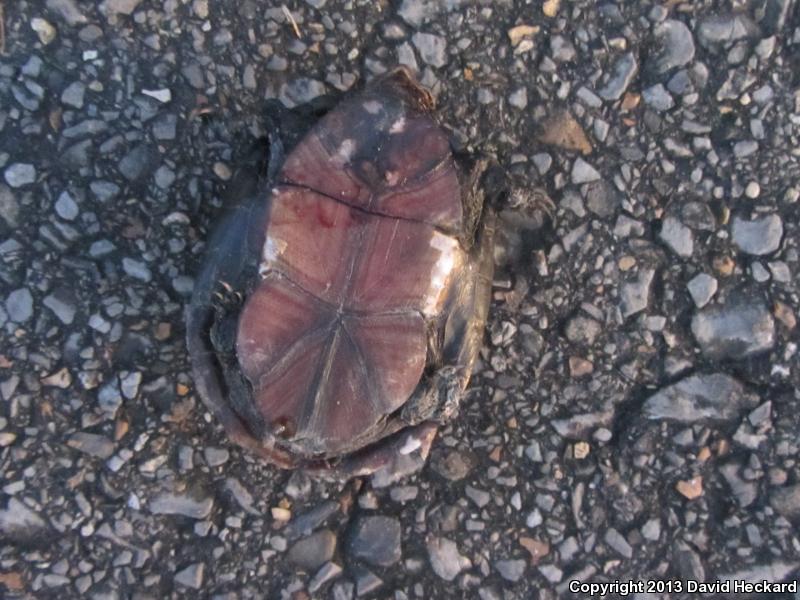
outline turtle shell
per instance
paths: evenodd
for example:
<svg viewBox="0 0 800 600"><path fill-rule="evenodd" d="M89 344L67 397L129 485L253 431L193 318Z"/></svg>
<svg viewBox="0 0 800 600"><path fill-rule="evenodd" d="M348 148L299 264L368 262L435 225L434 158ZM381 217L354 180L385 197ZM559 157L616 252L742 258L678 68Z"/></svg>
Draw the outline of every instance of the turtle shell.
<svg viewBox="0 0 800 600"><path fill-rule="evenodd" d="M187 311L187 339L198 393L235 441L278 465L353 475L374 472L391 463L398 473L425 459L438 423L454 412L479 349L491 292L493 211L483 211L484 195L479 184L486 161L475 161L468 173L451 152L448 136L432 116L433 100L402 67L374 80L360 92L350 96L318 121L284 159L275 138L270 147L271 161L266 188L251 176L212 238Z"/></svg>
<svg viewBox="0 0 800 600"><path fill-rule="evenodd" d="M267 425L303 454L333 456L366 445L379 434L383 422L406 403L421 381L428 359L429 323L441 319L453 279L468 260L456 236L463 226L461 188L447 135L428 113L428 98L372 86L325 115L289 155L271 192L268 224L258 267L259 281L245 303L238 321L236 352L242 372L252 387L254 404Z"/></svg>

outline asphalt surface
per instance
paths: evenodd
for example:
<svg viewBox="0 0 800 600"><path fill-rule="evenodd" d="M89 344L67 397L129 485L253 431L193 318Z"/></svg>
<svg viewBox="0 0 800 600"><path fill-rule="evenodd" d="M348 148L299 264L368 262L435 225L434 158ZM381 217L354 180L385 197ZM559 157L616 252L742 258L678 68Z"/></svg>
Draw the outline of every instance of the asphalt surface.
<svg viewBox="0 0 800 600"><path fill-rule="evenodd" d="M0 51L0 596L16 598L469 598L494 599L571 597L570 582L644 582L634 598L685 598L690 581L794 582L800 567L800 363L797 352L800 186L800 10L793 0L666 2L519 2L307 0L280 4L197 0L3 0ZM265 115L271 100L312 113L398 63L408 65L437 96L440 117L461 149L492 154L511 173L515 191L504 213L493 302L484 348L459 416L438 434L428 464L418 473L388 486L368 480L339 485L271 468L231 444L195 396L184 341L183 308L233 174L266 129Z"/></svg>

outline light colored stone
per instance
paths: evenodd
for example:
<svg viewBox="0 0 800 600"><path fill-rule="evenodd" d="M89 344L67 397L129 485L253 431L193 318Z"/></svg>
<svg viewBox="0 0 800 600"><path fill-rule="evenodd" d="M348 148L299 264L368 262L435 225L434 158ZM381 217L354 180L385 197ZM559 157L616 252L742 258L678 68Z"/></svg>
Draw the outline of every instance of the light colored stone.
<svg viewBox="0 0 800 600"><path fill-rule="evenodd" d="M732 226L732 238L735 245L744 253L760 256L772 253L778 250L783 236L783 224L779 215L771 214L748 221L735 216Z"/></svg>
<svg viewBox="0 0 800 600"><path fill-rule="evenodd" d="M643 405L643 415L652 420L669 420L687 423L721 422L735 419L744 411L758 405L759 399L757 395L747 392L739 381L723 373L692 375L660 390L648 398Z"/></svg>
<svg viewBox="0 0 800 600"><path fill-rule="evenodd" d="M35 182L36 180L36 170L32 164L24 163L14 163L5 169L4 173L4 177L9 186L13 188L17 188L25 186Z"/></svg>
<svg viewBox="0 0 800 600"><path fill-rule="evenodd" d="M440 537L430 537L426 544L432 569L439 577L447 581L453 581L463 569L471 568L472 562L465 556L459 553L457 545L452 541L446 538Z"/></svg>
<svg viewBox="0 0 800 600"><path fill-rule="evenodd" d="M51 43L55 39L57 32L54 26L48 21L39 17L34 17L31 21L31 27L38 37L42 44L47 45Z"/></svg>
<svg viewBox="0 0 800 600"><path fill-rule="evenodd" d="M594 167L579 157L574 161L571 173L571 179L574 184L579 184L591 182L600 179L600 175Z"/></svg>
<svg viewBox="0 0 800 600"><path fill-rule="evenodd" d="M693 234L691 229L687 227L680 221L672 216L668 216L663 221L659 237L663 241L678 255L685 258L691 256L694 248L693 243Z"/></svg>
<svg viewBox="0 0 800 600"><path fill-rule="evenodd" d="M204 563L195 563L186 567L177 573L175 577L175 582L193 589L200 589L202 586L204 575Z"/></svg>
<svg viewBox="0 0 800 600"><path fill-rule="evenodd" d="M712 359L728 359L739 360L772 348L775 341L775 327L773 317L760 300L744 295L729 300L722 306L709 306L698 312L692 320L691 329L704 354Z"/></svg>
<svg viewBox="0 0 800 600"><path fill-rule="evenodd" d="M417 32L412 37L412 42L417 49L421 58L425 63L435 67L442 67L446 65L448 61L447 56L447 42L444 37L427 33Z"/></svg>
<svg viewBox="0 0 800 600"><path fill-rule="evenodd" d="M716 278L704 273L700 273L687 283L687 288L695 304L699 308L704 307L716 293L718 288L718 283Z"/></svg>
<svg viewBox="0 0 800 600"><path fill-rule="evenodd" d="M5 308L11 321L22 324L28 321L33 315L33 298L30 292L27 288L21 288L11 292L8 296L5 302Z"/></svg>

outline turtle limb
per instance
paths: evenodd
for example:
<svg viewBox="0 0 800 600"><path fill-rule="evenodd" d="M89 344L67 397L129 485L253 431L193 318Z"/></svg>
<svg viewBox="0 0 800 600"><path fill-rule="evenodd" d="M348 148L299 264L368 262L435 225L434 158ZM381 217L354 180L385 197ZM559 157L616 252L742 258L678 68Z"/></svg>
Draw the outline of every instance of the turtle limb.
<svg viewBox="0 0 800 600"><path fill-rule="evenodd" d="M463 228L458 236L464 249L471 252L480 242L482 227L485 221L484 213L489 210L497 211L503 199L507 194L509 187L507 174L493 159L486 157L475 158L470 156L456 155L456 163L464 191L462 203L463 217Z"/></svg>
<svg viewBox="0 0 800 600"><path fill-rule="evenodd" d="M372 476L372 487L385 487L421 469L425 464L438 428L437 424L427 421L402 430L334 463L320 461L306 465L306 471L312 475L333 480L344 480L356 477Z"/></svg>
<svg viewBox="0 0 800 600"><path fill-rule="evenodd" d="M254 404L251 386L242 373L239 367L236 352L236 342L238 331L237 313L243 302L242 294L222 281L221 291L215 293L215 318L210 331L210 340L216 354L227 390L227 399L233 410L244 422L251 433L259 440L266 439L266 425L262 416Z"/></svg>
<svg viewBox="0 0 800 600"><path fill-rule="evenodd" d="M400 419L406 426L414 426L426 421L430 421L440 424L447 422L457 411L459 398L468 382L469 374L464 367L448 365L440 368L434 372L406 403L401 410Z"/></svg>
<svg viewBox="0 0 800 600"><path fill-rule="evenodd" d="M544 189L512 185L508 199L498 217L501 225L498 229L495 251L496 268L506 273L524 274L533 267L533 256L538 251L545 251L552 236L554 226L553 221L556 210L555 204Z"/></svg>

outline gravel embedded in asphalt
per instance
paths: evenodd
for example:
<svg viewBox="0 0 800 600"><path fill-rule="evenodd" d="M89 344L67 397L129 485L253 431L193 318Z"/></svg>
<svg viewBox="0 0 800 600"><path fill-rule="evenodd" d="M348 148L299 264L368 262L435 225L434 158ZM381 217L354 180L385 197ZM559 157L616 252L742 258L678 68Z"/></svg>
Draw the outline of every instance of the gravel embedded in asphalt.
<svg viewBox="0 0 800 600"><path fill-rule="evenodd" d="M571 580L796 579L800 565L800 442L798 203L800 199L800 109L798 3L786 0L675 3L483 2L412 0L384 3L313 0L279 3L48 0L3 4L4 53L0 54L0 454L2 465L0 597L422 598L560 598ZM492 307L479 363L457 417L439 430L428 465L406 478L339 484L274 469L231 443L197 397L184 346L183 310L206 244L245 158L266 133L275 102L317 116L341 95L399 63L412 67L437 98L437 115L461 151L487 153L506 169L515 188L503 207Z"/></svg>

